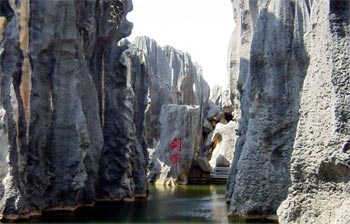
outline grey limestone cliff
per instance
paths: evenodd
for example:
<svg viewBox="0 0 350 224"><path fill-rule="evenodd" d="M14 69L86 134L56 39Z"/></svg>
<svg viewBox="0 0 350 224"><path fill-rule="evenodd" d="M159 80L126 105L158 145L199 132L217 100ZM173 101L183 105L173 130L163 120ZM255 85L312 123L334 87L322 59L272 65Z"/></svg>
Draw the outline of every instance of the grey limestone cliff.
<svg viewBox="0 0 350 224"><path fill-rule="evenodd" d="M305 20L309 13L309 7L306 1L273 0L269 1L250 1L242 0L233 2L236 17L236 29L232 38L231 80L234 104L238 95L240 99L241 114L237 114L238 119L240 117L238 133L239 137L237 141L230 178L228 184L228 199L230 203L230 213L231 217L256 218L262 218L274 214L281 202L287 195L288 186L290 182L290 156L292 151L298 117L300 92L309 61L304 42L304 31L308 24Z"/></svg>
<svg viewBox="0 0 350 224"><path fill-rule="evenodd" d="M199 147L200 135L200 118L200 106L194 106L170 104L162 106L160 121L161 125L161 136L159 144L158 144L152 160L153 165L150 174L150 181L161 185L170 186L174 186L178 184L185 184L188 182L188 178L191 166Z"/></svg>
<svg viewBox="0 0 350 224"><path fill-rule="evenodd" d="M147 37L136 37L133 43L136 47L144 52L145 58L148 74L148 84L147 105L145 115L145 136L148 149L149 148L155 148L160 136L160 128L159 119L162 105L171 104L171 70L169 66L167 57L166 57L165 53L155 40Z"/></svg>
<svg viewBox="0 0 350 224"><path fill-rule="evenodd" d="M310 63L304 83L301 100L300 118L292 156L291 177L292 184L289 190L288 197L279 208L278 213L280 223L350 223L350 161L349 142L350 132L349 125L350 119L349 115L350 61L350 2L346 0L342 1L324 0L322 1L314 1L311 7L310 22L311 27L307 30L307 44L310 57Z"/></svg>
<svg viewBox="0 0 350 224"><path fill-rule="evenodd" d="M349 182L348 125L349 45L349 1L324 0L320 1L297 0L281 0L261 1L233 0L233 7L235 14L236 28L231 38L230 71L231 96L234 106L242 108L234 117L240 118L239 122L238 135L230 178L229 177L227 197L230 202L230 215L234 217L253 218L273 218L279 206L278 215L280 223L349 223L349 199Z"/></svg>
<svg viewBox="0 0 350 224"><path fill-rule="evenodd" d="M199 159L204 158L204 151L202 145L203 141L201 133L205 114L208 107L208 100L210 91L209 86L203 78L200 66L193 62L189 54L176 49L170 46L160 47L155 40L145 36L140 37L136 37L133 43L133 48L137 49L144 55L144 68L147 74L148 80L147 103L145 112L144 133L146 144L149 150L149 154L150 160L155 161L160 160L164 162L164 155L161 154L164 150L164 138L166 135L161 134L162 121L167 120L161 117L161 111L163 106L168 104L185 105L195 105L199 107L198 122L198 126L195 126L197 130L197 135L191 137L199 138L198 142L192 150L196 156L190 156L191 160L187 161L187 165L184 172L189 173L191 164ZM168 171L162 169L158 166L155 168L156 163L151 161L150 166L153 181L162 173L167 173ZM173 127L174 131L177 127L175 123L167 123L167 125L172 125L168 131ZM179 112L186 114L188 113L182 109L178 109ZM188 125L180 128L185 131L184 127L191 128ZM156 150L155 154L152 153Z"/></svg>
<svg viewBox="0 0 350 224"><path fill-rule="evenodd" d="M176 49L170 46L162 47L154 40L145 36L136 37L133 43L136 48L143 52L144 56L145 64L148 75L148 86L147 105L145 115L145 136L148 149L149 148L155 149L160 137L160 125L159 121L162 105L172 104L193 105L200 105L203 112L208 101L209 93L209 86L203 78L199 66L192 61L189 54Z"/></svg>
<svg viewBox="0 0 350 224"><path fill-rule="evenodd" d="M13 17L1 14L10 20L5 28L3 41L1 45L1 104L5 112L1 129L5 134L1 136L1 143L8 146L1 148L1 156L8 155L6 178L2 180L0 209L2 219L15 219L38 215L44 210L72 210L83 205L91 205L97 200L131 200L136 196L144 196L146 192L145 162L141 142L136 131L134 116L135 110L134 103L135 99L127 64L120 60L125 47L117 44L120 39L130 34L132 26L126 19L126 14L133 8L130 0L107 1L96 0L82 1L58 1L31 0L27 10L30 20L22 25L24 13L12 13ZM25 25L29 30L28 49L23 48L23 42L26 32ZM23 67L27 53L30 58L31 73ZM19 7L28 1L17 2L12 7ZM1 0L1 9L9 3Z"/></svg>

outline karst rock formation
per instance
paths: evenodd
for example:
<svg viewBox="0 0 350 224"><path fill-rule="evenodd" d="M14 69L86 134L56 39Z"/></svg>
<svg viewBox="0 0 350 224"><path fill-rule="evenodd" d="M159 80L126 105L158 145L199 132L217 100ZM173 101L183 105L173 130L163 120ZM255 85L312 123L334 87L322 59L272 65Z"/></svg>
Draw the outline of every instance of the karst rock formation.
<svg viewBox="0 0 350 224"><path fill-rule="evenodd" d="M140 117L136 118L135 93L133 86L138 85L138 79L129 68L123 53L126 47L118 44L119 40L130 34L133 25L126 20L126 14L133 8L130 0L104 1L100 0L78 1L59 1L25 0L23 1L1 1L1 13L6 19L1 48L1 116L1 195L0 210L2 219L15 219L38 215L44 210L73 210L80 206L91 205L98 200L132 200L136 197L145 197L147 186L143 146L135 125Z"/></svg>
<svg viewBox="0 0 350 224"><path fill-rule="evenodd" d="M349 136L349 91L350 51L349 16L350 12L348 0L258 0L232 0L236 27L232 35L230 46L230 88L234 106L242 109L235 114L239 119L238 137L228 187L227 197L230 202L230 217L250 218L274 218L277 208L279 223L348 223L350 219L348 214L349 208L349 185L350 163L348 146Z"/></svg>
<svg viewBox="0 0 350 224"><path fill-rule="evenodd" d="M187 159L183 172L188 175L192 163L200 148L204 111L207 107L209 95L209 86L203 78L200 66L192 62L190 55L169 46L161 47L149 37L138 37L131 43L124 38L131 34L132 24L126 20L127 13L132 10L132 0L117 0L113 1L97 0L77 1L5 0L0 3L1 14L0 25L1 36L0 61L1 77L0 130L0 207L1 219L14 220L40 215L42 211L73 210L82 206L91 206L97 201L131 201L139 197L147 197L147 170L149 166L150 148L155 150L160 141L161 111L164 105L172 104L179 109L179 122L167 127L169 132L179 133L189 131L194 135L184 136L183 143L191 155ZM186 114L187 108L190 113L186 119L180 113ZM198 139L192 144L192 137ZM157 159L165 157L161 154Z"/></svg>
<svg viewBox="0 0 350 224"><path fill-rule="evenodd" d="M209 86L203 78L200 66L193 62L189 54L168 46L161 47L150 37L137 37L133 42L123 39L131 34L132 24L125 18L132 9L132 0L0 0L0 220L18 220L40 215L43 211L72 210L82 206L93 206L96 201L130 201L147 196L148 180L165 185L186 184L191 176L201 178L203 171L207 176L216 167L230 169L227 185L227 197L230 217L253 219L278 219L280 223L350 223L350 93L350 0L231 0L236 25L229 44L229 90L214 86L211 96Z"/></svg>

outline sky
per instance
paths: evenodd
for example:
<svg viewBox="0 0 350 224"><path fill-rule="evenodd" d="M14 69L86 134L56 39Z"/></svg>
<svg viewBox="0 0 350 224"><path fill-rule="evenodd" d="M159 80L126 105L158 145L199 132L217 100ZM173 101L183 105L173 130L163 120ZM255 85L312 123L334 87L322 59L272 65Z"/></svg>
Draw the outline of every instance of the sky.
<svg viewBox="0 0 350 224"><path fill-rule="evenodd" d="M202 66L204 78L212 88L216 84L225 87L228 85L227 76L227 62L228 48L230 36L234 28L233 14L230 0L133 0L133 11L128 14L127 19L134 24L133 30L131 35L128 39L132 41L136 36L141 36L145 35L155 39L160 46L170 45L180 50L190 53L193 61L198 63Z"/></svg>

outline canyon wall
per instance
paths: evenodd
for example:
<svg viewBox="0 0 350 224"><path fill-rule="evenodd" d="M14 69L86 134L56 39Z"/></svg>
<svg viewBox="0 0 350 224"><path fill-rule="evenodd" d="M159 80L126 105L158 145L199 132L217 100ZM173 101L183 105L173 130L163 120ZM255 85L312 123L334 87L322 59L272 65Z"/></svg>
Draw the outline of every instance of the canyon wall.
<svg viewBox="0 0 350 224"><path fill-rule="evenodd" d="M238 132L239 137L237 141L229 184L228 198L231 202L230 207L230 215L234 217L261 218L274 214L282 200L286 197L290 178L290 160L298 117L300 92L309 60L304 48L303 29L305 25L304 18L308 13L306 3L302 1L295 5L293 1L277 0L270 1L248 1L234 1L234 7L237 18L236 30L233 36L232 49L239 54L232 53L233 57L231 64L240 67L232 69L232 82L240 93L241 115Z"/></svg>
<svg viewBox="0 0 350 224"><path fill-rule="evenodd" d="M279 220L283 223L347 223L349 219L345 212L348 208L349 164L348 143L349 133L346 127L349 120L348 114L349 56L349 1L270 0L270 1L232 0L236 27L232 35L230 50L230 85L234 107L242 108L235 116L239 117L238 139L236 145L231 173L228 183L227 199L230 203L230 216L244 218L276 218L275 214L282 201L287 199L278 210Z"/></svg>
<svg viewBox="0 0 350 224"><path fill-rule="evenodd" d="M300 117L291 160L291 185L287 199L283 202L278 211L280 223L350 223L350 153L349 148L350 128L350 111L349 107L350 81L350 1L334 0L313 1L310 17L310 28L307 33L307 47L310 57L310 63L304 83L300 106Z"/></svg>
<svg viewBox="0 0 350 224"><path fill-rule="evenodd" d="M135 116L135 91L136 82L122 57L125 46L117 45L120 39L130 34L133 25L126 20L126 14L133 8L130 0L106 1L99 0L79 1L54 1L31 0L26 12L19 11L27 1L1 1L1 12L8 22L4 29L3 41L1 47L1 104L2 108L1 145L8 145L1 148L1 162L7 157L6 165L2 164L0 177L2 178L0 210L2 219L15 219L38 215L44 210L72 210L83 205L91 205L97 200L133 200L136 196L144 197L147 190L143 144L136 129L136 119L143 119L143 116ZM24 65L27 53L30 60L31 74ZM28 47L23 43L29 30ZM29 15L29 22L22 24L24 19Z"/></svg>

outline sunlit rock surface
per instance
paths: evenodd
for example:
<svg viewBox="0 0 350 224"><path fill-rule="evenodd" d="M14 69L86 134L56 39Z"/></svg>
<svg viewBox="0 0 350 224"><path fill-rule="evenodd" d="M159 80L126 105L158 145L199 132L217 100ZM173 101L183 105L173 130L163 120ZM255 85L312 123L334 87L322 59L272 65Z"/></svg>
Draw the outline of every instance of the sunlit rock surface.
<svg viewBox="0 0 350 224"><path fill-rule="evenodd" d="M209 161L212 171L217 167L230 167L233 158L234 152L235 144L237 137L235 130L237 129L237 121L233 119L234 109L232 102L230 98L230 90L226 88L222 88L221 86L214 86L210 97L207 109L205 112L205 117L203 125L203 134L205 142L205 149L208 156Z"/></svg>
<svg viewBox="0 0 350 224"><path fill-rule="evenodd" d="M215 129L210 137L207 141L209 140L213 151L209 162L212 168L219 167L229 167L231 164L234 153L234 149L236 140L236 136L234 132L235 129L237 129L237 123L233 121L231 121L226 124L218 123L215 128Z"/></svg>
<svg viewBox="0 0 350 224"><path fill-rule="evenodd" d="M152 168L149 175L150 181L162 185L173 186L177 184L186 184L188 180L189 171L192 163L195 158L196 153L199 147L199 141L201 137L199 132L200 128L200 106L179 105L171 104L162 106L162 110L160 119L161 127L161 134L159 143L152 159Z"/></svg>

